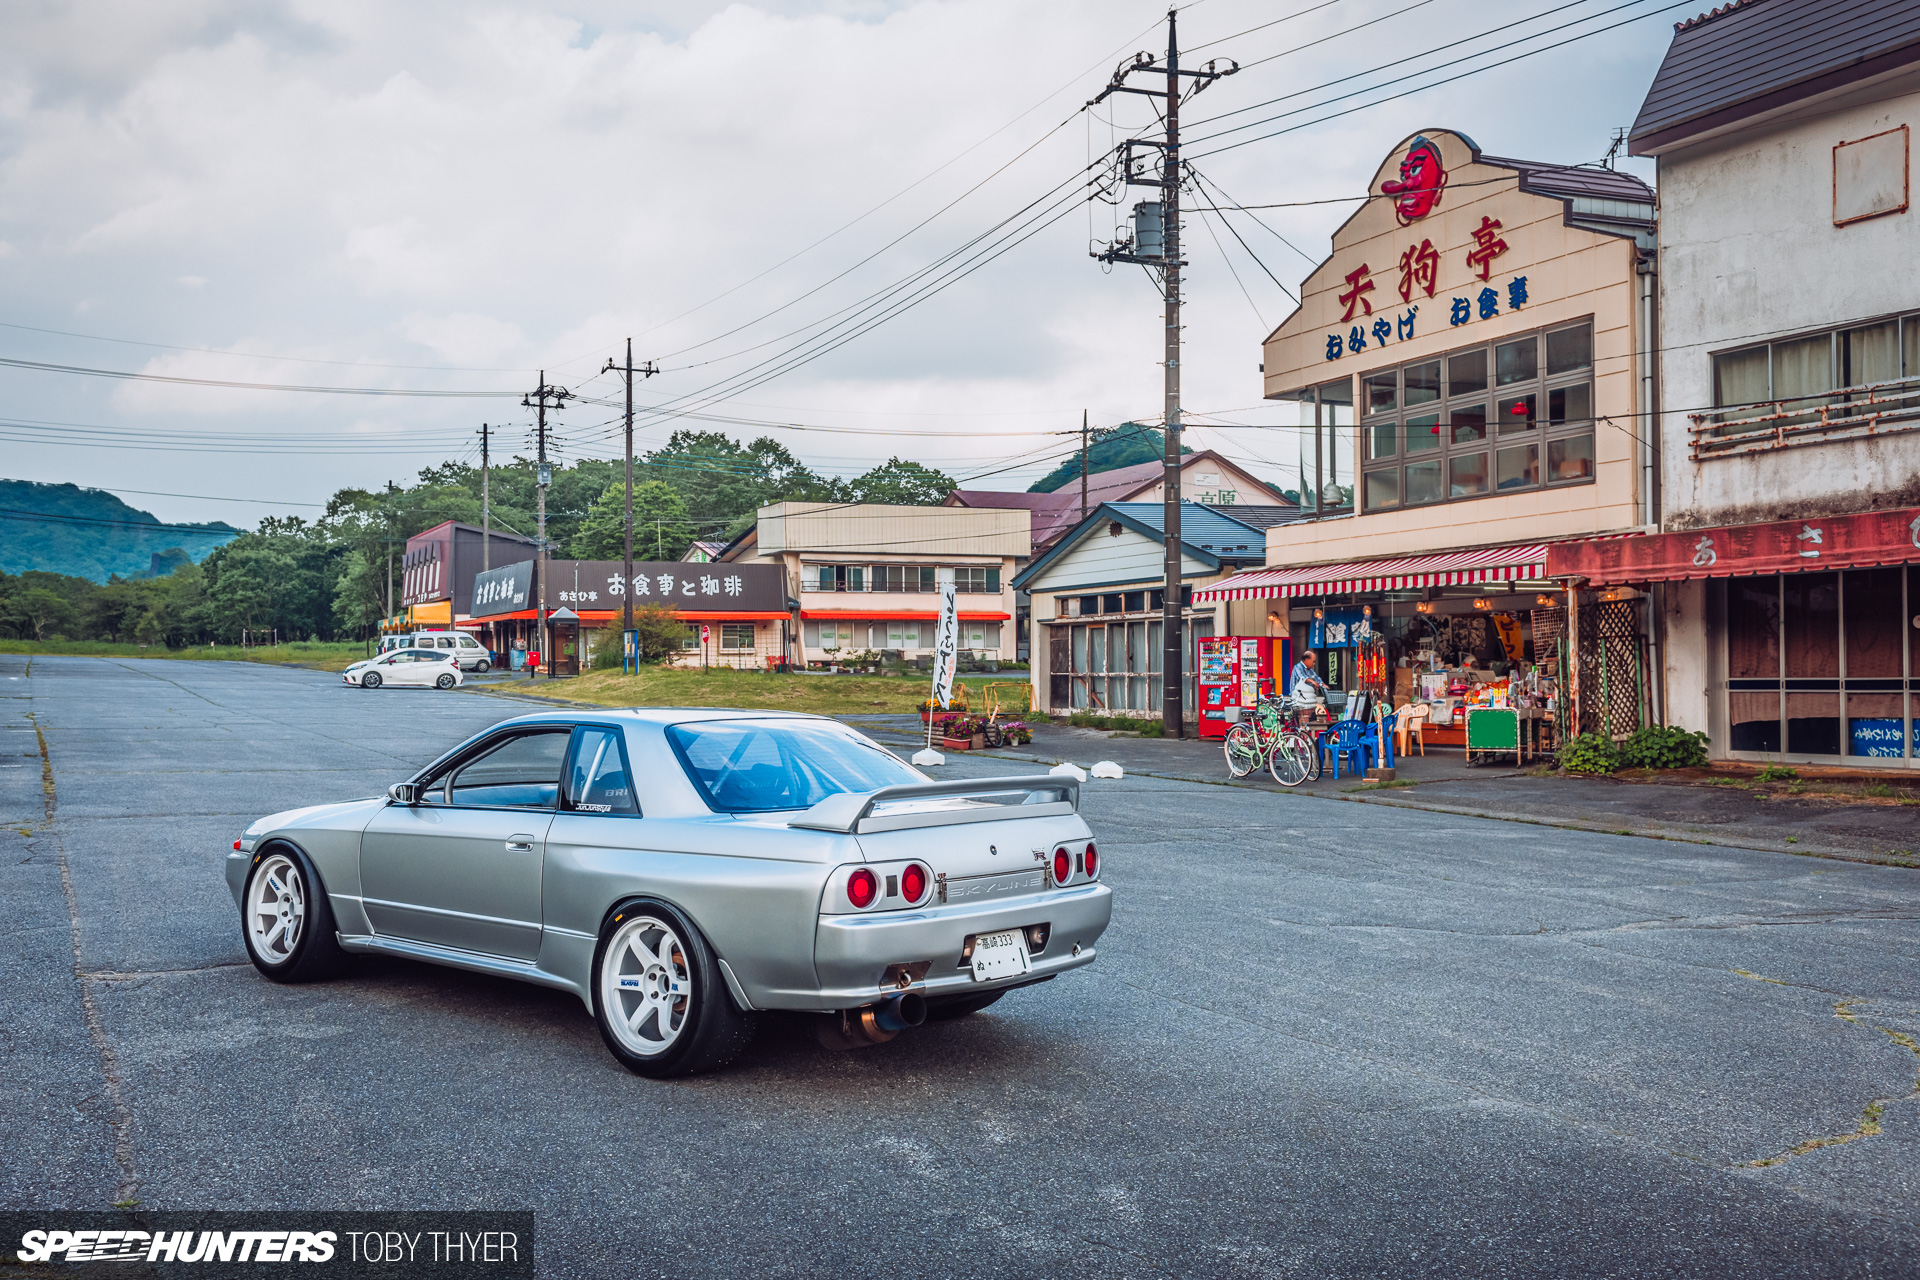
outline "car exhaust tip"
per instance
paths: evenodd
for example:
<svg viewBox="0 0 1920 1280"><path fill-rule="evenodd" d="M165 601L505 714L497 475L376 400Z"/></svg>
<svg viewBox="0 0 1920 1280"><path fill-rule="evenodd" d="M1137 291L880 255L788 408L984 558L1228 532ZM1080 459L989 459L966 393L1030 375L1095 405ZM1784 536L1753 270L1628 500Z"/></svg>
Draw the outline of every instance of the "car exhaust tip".
<svg viewBox="0 0 1920 1280"><path fill-rule="evenodd" d="M894 1033L921 1025L926 1021L927 1007L925 998L912 992L891 997L882 1003L875 1013L875 1020L882 1029Z"/></svg>
<svg viewBox="0 0 1920 1280"><path fill-rule="evenodd" d="M922 1025L926 1021L927 1007L925 999L916 992L892 996L879 1004L842 1011L821 1017L815 1025L815 1037L822 1046L835 1051L846 1051L889 1042L901 1031Z"/></svg>

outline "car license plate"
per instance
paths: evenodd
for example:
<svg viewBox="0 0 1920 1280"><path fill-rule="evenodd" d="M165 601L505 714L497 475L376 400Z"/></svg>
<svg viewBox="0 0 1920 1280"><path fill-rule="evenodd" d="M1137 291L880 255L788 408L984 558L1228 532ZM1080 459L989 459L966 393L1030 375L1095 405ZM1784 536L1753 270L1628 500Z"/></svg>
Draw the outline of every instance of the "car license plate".
<svg viewBox="0 0 1920 1280"><path fill-rule="evenodd" d="M976 939L971 959L974 981L982 981L1027 974L1030 970L1030 962L1023 930L1010 930L989 934L979 935Z"/></svg>

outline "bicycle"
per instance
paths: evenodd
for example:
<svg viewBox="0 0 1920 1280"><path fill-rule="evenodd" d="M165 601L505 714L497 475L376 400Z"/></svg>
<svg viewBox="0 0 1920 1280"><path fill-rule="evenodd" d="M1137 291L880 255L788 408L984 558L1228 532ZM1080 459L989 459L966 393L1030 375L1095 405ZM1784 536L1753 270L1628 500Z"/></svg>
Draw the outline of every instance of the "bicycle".
<svg viewBox="0 0 1920 1280"><path fill-rule="evenodd" d="M1284 787L1292 787L1319 775L1320 767L1317 745L1312 736L1299 728L1290 717L1293 707L1284 699L1263 695L1257 699L1253 721L1242 721L1229 728L1223 747L1230 773L1234 778L1245 777L1264 764L1275 781Z"/></svg>

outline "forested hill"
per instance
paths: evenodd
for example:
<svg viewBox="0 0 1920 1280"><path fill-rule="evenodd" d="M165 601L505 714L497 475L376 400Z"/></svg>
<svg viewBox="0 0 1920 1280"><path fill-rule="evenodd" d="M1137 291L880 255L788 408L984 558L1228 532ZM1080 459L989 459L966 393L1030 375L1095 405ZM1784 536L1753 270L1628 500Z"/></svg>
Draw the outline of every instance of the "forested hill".
<svg viewBox="0 0 1920 1280"><path fill-rule="evenodd" d="M0 479L0 572L17 573L40 570L104 582L116 574L124 578L168 573L184 559L197 562L242 531L222 522L178 525L161 523L154 515L130 506L108 492L68 484L52 484Z"/></svg>

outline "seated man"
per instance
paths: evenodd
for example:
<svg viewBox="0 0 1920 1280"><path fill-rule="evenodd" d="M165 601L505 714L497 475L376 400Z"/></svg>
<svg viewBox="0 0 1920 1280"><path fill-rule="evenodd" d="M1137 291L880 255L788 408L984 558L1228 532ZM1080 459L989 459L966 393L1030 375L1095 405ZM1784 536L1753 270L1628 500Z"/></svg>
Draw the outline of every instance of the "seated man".
<svg viewBox="0 0 1920 1280"><path fill-rule="evenodd" d="M1317 674L1317 655L1309 649L1294 666L1288 681L1289 695L1295 703L1305 705L1323 701L1327 692L1327 687Z"/></svg>

